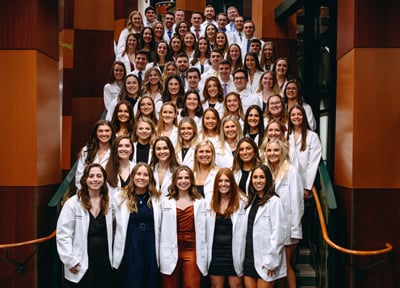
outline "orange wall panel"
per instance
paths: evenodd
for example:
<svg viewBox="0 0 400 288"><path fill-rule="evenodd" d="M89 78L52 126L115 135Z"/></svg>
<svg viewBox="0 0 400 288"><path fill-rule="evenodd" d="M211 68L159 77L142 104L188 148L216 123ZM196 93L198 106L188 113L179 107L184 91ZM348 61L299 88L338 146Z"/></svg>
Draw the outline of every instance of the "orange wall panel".
<svg viewBox="0 0 400 288"><path fill-rule="evenodd" d="M74 29L91 30L104 30L109 31L113 30L114 20L114 1L107 1L89 0L84 1L75 1L74 14Z"/></svg>
<svg viewBox="0 0 400 288"><path fill-rule="evenodd" d="M337 30L337 34L341 36L337 38L337 59L339 59L352 49L355 47L355 4L356 0L338 0ZM363 22L368 22L367 20Z"/></svg>
<svg viewBox="0 0 400 288"><path fill-rule="evenodd" d="M37 92L36 97L36 110L35 112L37 120L37 131L36 135L37 147L37 181L36 185L40 186L58 183L61 181L61 151L61 98L59 93L58 64L59 63L40 53L36 53L36 88Z"/></svg>
<svg viewBox="0 0 400 288"><path fill-rule="evenodd" d="M0 62L3 69L0 69L0 85L2 88L2 105L0 105L0 113L3 125L3 136L1 141L0 158L0 172L2 176L0 178L0 186L34 186L36 182L36 133L37 129L36 124L36 90L35 86L36 74L36 59L34 51L26 50L17 50L13 51L3 50L0 53Z"/></svg>
<svg viewBox="0 0 400 288"><path fill-rule="evenodd" d="M353 155L354 165L353 184L354 188L391 188L400 188L400 166L400 154L398 150L399 145L400 109L399 84L400 48L355 48L355 67L354 132L354 150Z"/></svg>
<svg viewBox="0 0 400 288"><path fill-rule="evenodd" d="M72 138L71 140L72 132L72 117L70 116L63 116L62 119L62 138L61 159L61 166L63 170L69 170L71 167L71 156L70 154L71 150L71 146Z"/></svg>
<svg viewBox="0 0 400 288"><path fill-rule="evenodd" d="M336 122L335 151L335 185L345 187L353 187L353 153L354 111L354 79L355 77L354 72L355 52L352 50L340 59L337 63L337 77Z"/></svg>
<svg viewBox="0 0 400 288"><path fill-rule="evenodd" d="M206 4L206 1L204 0L199 0L195 1L191 0L177 0L176 2L176 6L177 8L181 8L187 11L198 11L203 12L205 8ZM190 19L191 15L185 15L186 19Z"/></svg>
<svg viewBox="0 0 400 288"><path fill-rule="evenodd" d="M127 20L125 19L117 19L119 20L115 20L114 25L114 41L118 44L119 37L121 32L126 26Z"/></svg>

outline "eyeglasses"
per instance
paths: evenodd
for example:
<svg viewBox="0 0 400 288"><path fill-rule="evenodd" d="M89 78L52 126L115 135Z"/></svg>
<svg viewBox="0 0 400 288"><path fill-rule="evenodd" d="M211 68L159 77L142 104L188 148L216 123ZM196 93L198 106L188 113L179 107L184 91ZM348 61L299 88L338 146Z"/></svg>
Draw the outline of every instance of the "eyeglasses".
<svg viewBox="0 0 400 288"><path fill-rule="evenodd" d="M234 80L243 80L246 78L244 77L235 77Z"/></svg>

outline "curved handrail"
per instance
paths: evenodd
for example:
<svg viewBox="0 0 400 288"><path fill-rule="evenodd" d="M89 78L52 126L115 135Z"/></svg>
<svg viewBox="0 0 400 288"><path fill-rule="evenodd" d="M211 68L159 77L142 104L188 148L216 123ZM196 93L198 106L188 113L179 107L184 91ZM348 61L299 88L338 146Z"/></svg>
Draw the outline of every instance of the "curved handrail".
<svg viewBox="0 0 400 288"><path fill-rule="evenodd" d="M393 247L390 243L386 243L386 248L378 250L370 250L368 251L364 250L354 250L345 248L338 245L331 240L328 234L324 216L321 206L319 198L318 193L315 187L313 187L312 190L315 202L320 223L321 229L322 234L325 241L329 246L343 253L359 256L365 256L380 255L388 253L392 251L393 251Z"/></svg>
<svg viewBox="0 0 400 288"><path fill-rule="evenodd" d="M0 249L4 249L18 247L34 244L37 244L45 242L50 240L56 236L56 230L54 230L51 234L45 237L39 238L32 240L22 242L7 244L0 244Z"/></svg>

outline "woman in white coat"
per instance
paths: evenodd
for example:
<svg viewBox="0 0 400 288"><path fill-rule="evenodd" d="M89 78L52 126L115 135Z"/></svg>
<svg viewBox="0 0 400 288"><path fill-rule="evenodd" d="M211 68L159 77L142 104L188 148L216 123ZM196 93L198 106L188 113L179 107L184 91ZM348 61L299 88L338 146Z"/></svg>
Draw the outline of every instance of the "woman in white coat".
<svg viewBox="0 0 400 288"><path fill-rule="evenodd" d="M168 196L162 199L161 208L162 212L160 240L160 271L162 275L163 288L200 287L201 278L201 274L207 275L207 256L205 202L196 188L194 184L194 175L190 168L186 166L179 166L174 173Z"/></svg>
<svg viewBox="0 0 400 288"><path fill-rule="evenodd" d="M56 242L58 254L64 266L64 274L68 287L112 287L112 272L111 268L112 254L113 216L106 182L107 176L103 167L97 163L91 163L85 169L81 181L81 189L65 203L61 211L57 224Z"/></svg>
<svg viewBox="0 0 400 288"><path fill-rule="evenodd" d="M247 195L249 195L248 191L247 191L249 184L250 177L249 176L252 169L258 164L260 164L259 150L256 144L252 139L248 137L244 137L238 142L236 150L232 167L233 172L235 176L236 182L241 190Z"/></svg>
<svg viewBox="0 0 400 288"><path fill-rule="evenodd" d="M280 140L278 139L272 139L267 144L266 149L267 163L271 170L272 171L275 183L275 190L282 202L284 208L286 219L287 229L286 233L285 248L287 267L287 287L292 288L296 288L296 278L293 266L294 254L296 247L302 236L302 226L301 222L304 211L304 202L303 197L304 193L301 178L296 169L296 168L289 163L289 158L288 145Z"/></svg>
<svg viewBox="0 0 400 288"><path fill-rule="evenodd" d="M84 170L87 165L93 163L100 163L104 168L106 165L110 156L111 147L113 142L115 139L115 134L113 126L110 121L104 120L99 120L94 126L92 130L86 146L83 147L80 153L78 164L75 175L75 185L78 191L81 187L80 182Z"/></svg>
<svg viewBox="0 0 400 288"><path fill-rule="evenodd" d="M120 61L116 61L112 64L108 82L104 87L103 91L104 105L106 110L108 111L112 109L114 108L111 106L114 101L116 101L121 90L123 83L123 81L127 74L126 69L124 65L125 64Z"/></svg>
<svg viewBox="0 0 400 288"><path fill-rule="evenodd" d="M185 165L189 167L193 167L194 165L195 147L198 141L198 133L197 126L195 122L192 118L186 116L181 119L178 126L178 143L175 150L177 157L178 161L181 165Z"/></svg>
<svg viewBox="0 0 400 288"><path fill-rule="evenodd" d="M150 164L151 159L152 149L151 148L155 140L156 136L156 131L153 123L151 119L144 117L137 120L134 127L133 139L134 143L134 150L133 161L136 163L142 162Z"/></svg>
<svg viewBox="0 0 400 288"><path fill-rule="evenodd" d="M221 168L216 175L212 195L206 200L207 204L206 222L207 232L208 254L207 260L210 278L212 287L219 288L223 288L225 283L225 277L228 277L229 288L242 288L242 283L243 267L245 247L246 223L245 207L247 203L246 198L241 192L237 185L231 169L225 168Z"/></svg>
<svg viewBox="0 0 400 288"><path fill-rule="evenodd" d="M212 194L215 176L217 172L217 169L215 163L215 150L214 146L212 142L208 140L203 140L196 144L195 151L195 155L194 162L193 171L195 178L195 184L197 189L203 197L207 197L207 195Z"/></svg>
<svg viewBox="0 0 400 288"><path fill-rule="evenodd" d="M135 164L132 160L134 148L129 135L118 136L114 142L111 148L111 152L110 157L106 165L105 169L107 173L107 180L109 192L112 198L122 188L128 184L130 180L130 175L133 168Z"/></svg>
<svg viewBox="0 0 400 288"><path fill-rule="evenodd" d="M314 183L322 153L322 149L318 134L307 128L306 112L303 106L299 104L296 104L290 108L289 113L288 144L289 142L289 156L291 164L296 167L302 179L304 190L304 198L307 199L312 195L311 190Z"/></svg>
<svg viewBox="0 0 400 288"><path fill-rule="evenodd" d="M276 280L286 276L286 264L284 244L286 233L285 213L280 198L275 195L274 188L274 184L272 174L269 168L265 165L261 164L256 166L252 171L249 187L250 199L246 213L247 217L245 258L244 263L244 283L246 288L273 288Z"/></svg>
<svg viewBox="0 0 400 288"><path fill-rule="evenodd" d="M150 165L153 171L156 185L156 189L164 196L168 194L168 188L172 181L172 173L179 165L178 161L176 157L174 148L172 143L168 137L164 136L159 136L155 141L153 145L152 153L152 157Z"/></svg>
<svg viewBox="0 0 400 288"><path fill-rule="evenodd" d="M123 287L142 288L140 287L159 288L160 284L159 269L159 233L161 217L160 200L160 195L156 188L152 170L148 164L144 163L138 163L133 169L128 186L122 189L120 193L116 195L115 201L116 228L113 251L113 259L112 263L113 267L117 269L122 265L123 283Z"/></svg>

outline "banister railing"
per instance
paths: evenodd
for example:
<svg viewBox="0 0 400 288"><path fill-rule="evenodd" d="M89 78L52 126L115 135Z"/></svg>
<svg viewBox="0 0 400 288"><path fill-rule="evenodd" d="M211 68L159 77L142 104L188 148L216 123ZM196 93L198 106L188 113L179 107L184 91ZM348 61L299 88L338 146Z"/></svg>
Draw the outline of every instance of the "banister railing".
<svg viewBox="0 0 400 288"><path fill-rule="evenodd" d="M324 214L321 205L318 193L315 187L313 187L312 191L314 198L319 220L322 234L324 241L331 247L336 250L346 254L360 256L369 256L386 254L393 251L393 247L390 243L386 243L386 248L375 250L356 250L345 248L335 243L330 238L328 233ZM319 166L319 170L322 182L326 183L322 183L325 189L329 208L332 209L336 208L336 202L333 195L333 190L328 173L326 169L325 165L321 159Z"/></svg>
<svg viewBox="0 0 400 288"><path fill-rule="evenodd" d="M37 251L36 247L38 244L46 242L52 239L56 236L56 230L54 230L51 234L45 237L37 238L37 239L20 242L7 244L0 244L0 249L5 249L5 257L0 257L0 260L11 264L16 266L17 267L17 271L18 273L22 273L25 271L25 267L26 263L30 260ZM31 254L28 255L23 262L18 261L9 257L9 249L11 248L15 248L24 246L28 246L26 245L35 245L35 247Z"/></svg>

